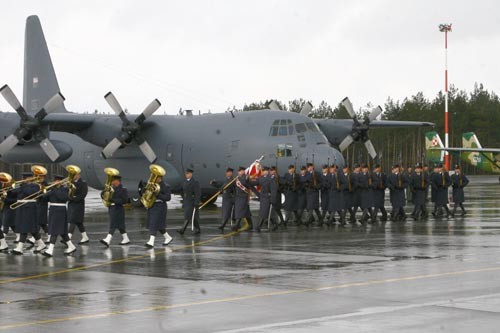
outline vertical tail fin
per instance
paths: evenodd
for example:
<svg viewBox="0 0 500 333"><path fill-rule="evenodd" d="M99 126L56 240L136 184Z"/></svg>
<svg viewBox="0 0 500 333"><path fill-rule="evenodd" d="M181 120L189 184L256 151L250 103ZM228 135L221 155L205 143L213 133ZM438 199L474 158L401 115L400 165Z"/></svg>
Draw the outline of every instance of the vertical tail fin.
<svg viewBox="0 0 500 333"><path fill-rule="evenodd" d="M429 161L435 163L442 161L444 153L444 151L433 149L434 148L444 147L444 146L438 133L434 131L433 131L425 133L425 138L426 156Z"/></svg>
<svg viewBox="0 0 500 333"><path fill-rule="evenodd" d="M485 171L494 171L494 169L498 169L497 163L492 163L492 161L496 161L496 159L492 153L488 152L478 153L480 152L470 152L468 153L463 153L461 156L462 160L469 164L479 168ZM479 141L475 133L471 132L462 134L462 142L463 148L483 148Z"/></svg>
<svg viewBox="0 0 500 333"><path fill-rule="evenodd" d="M462 144L463 148L482 148L482 147L475 133L471 132L467 132L469 133L464 133L462 136Z"/></svg>
<svg viewBox="0 0 500 333"><path fill-rule="evenodd" d="M56 76L43 32L38 16L29 16L26 21L25 40L24 69L24 80L23 105L28 112L36 112L54 95L60 91ZM63 104L56 112L68 112Z"/></svg>

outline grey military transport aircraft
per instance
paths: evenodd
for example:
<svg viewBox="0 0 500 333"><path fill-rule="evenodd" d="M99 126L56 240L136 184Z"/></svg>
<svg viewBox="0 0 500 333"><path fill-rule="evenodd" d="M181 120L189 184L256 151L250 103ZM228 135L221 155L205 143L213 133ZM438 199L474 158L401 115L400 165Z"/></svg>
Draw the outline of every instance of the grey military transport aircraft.
<svg viewBox="0 0 500 333"><path fill-rule="evenodd" d="M353 119L333 120L313 120L307 116L312 107L306 104L301 113L278 111L275 103L271 103L268 110L248 112L209 114L194 116L189 112L182 116L152 115L160 106L158 99L151 102L139 116L132 120L123 110L112 92L104 97L116 115L85 114L68 112L65 107L38 16L30 16L26 20L23 105L7 85L0 88L0 92L17 113L0 111L0 159L12 163L44 163L53 162L80 165L82 174L91 187L99 189L103 187L106 177L103 171L104 167L113 167L120 170L124 183L134 195L139 179L147 179L149 173L148 166L152 161L167 169L166 181L175 189L181 184L184 168L193 168L205 196L214 193L210 180L221 176L226 167L248 166L254 160L264 155L266 165L276 164L283 172L289 164L302 165L312 162L318 165L330 163L344 165L344 159L340 151L332 147L339 146L343 150L356 141L364 142L373 158L376 154L367 134L370 127L432 126L432 123L379 121L374 119L383 111L377 107L365 121L358 120L348 99L342 101Z"/></svg>

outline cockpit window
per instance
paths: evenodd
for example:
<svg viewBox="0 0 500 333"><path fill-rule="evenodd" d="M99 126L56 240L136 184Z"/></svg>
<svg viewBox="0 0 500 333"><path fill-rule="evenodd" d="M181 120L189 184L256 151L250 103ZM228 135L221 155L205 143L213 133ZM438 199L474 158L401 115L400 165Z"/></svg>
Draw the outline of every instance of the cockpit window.
<svg viewBox="0 0 500 333"><path fill-rule="evenodd" d="M269 133L270 136L284 136L293 135L294 133L294 127L291 119L277 119L279 120L274 120ZM304 131L308 131L305 125L301 124L304 129Z"/></svg>
<svg viewBox="0 0 500 333"><path fill-rule="evenodd" d="M287 132L287 126L280 126L279 131L279 136L284 136L288 135Z"/></svg>
<svg viewBox="0 0 500 333"><path fill-rule="evenodd" d="M307 128L305 124L303 123L299 123L295 125L295 130L296 128L297 133L303 133L307 131Z"/></svg>
<svg viewBox="0 0 500 333"><path fill-rule="evenodd" d="M316 125L314 124L316 123L310 122L306 123L306 124L309 130L313 132L317 132L319 131Z"/></svg>

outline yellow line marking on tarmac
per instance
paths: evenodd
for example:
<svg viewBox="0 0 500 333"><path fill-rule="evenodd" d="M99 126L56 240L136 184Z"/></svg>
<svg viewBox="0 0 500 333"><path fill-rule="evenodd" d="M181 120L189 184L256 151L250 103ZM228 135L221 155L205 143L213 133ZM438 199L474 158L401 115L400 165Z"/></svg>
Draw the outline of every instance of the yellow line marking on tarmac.
<svg viewBox="0 0 500 333"><path fill-rule="evenodd" d="M72 272L79 271L115 264L136 260L142 259L151 257L149 253L143 255L139 255L103 262L89 265L85 265L77 267L62 270L35 275L4 280L0 280L0 286L2 285L29 280L37 279L45 277L59 275ZM204 241L200 241L189 245L184 245L165 249L153 252L157 255L164 253L168 251L172 251L172 252L196 247L208 244L222 239L229 238L235 235L240 233L246 229L247 223L240 230L227 233L220 236L217 236Z"/></svg>
<svg viewBox="0 0 500 333"><path fill-rule="evenodd" d="M39 325L65 322L89 319L103 318L117 315L141 313L191 307L210 304L226 303L231 302L249 300L267 297L281 296L312 292L318 292L345 288L383 284L407 281L418 280L440 277L464 275L465 274L500 270L500 266L495 267L491 267L459 271L420 275L379 280L371 280L363 282L357 282L334 285L320 287L291 290L286 290L239 296L216 299L187 303L165 305L136 309L98 313L92 314L69 317L64 317L35 321L9 324L0 326L0 330L12 329L16 328Z"/></svg>

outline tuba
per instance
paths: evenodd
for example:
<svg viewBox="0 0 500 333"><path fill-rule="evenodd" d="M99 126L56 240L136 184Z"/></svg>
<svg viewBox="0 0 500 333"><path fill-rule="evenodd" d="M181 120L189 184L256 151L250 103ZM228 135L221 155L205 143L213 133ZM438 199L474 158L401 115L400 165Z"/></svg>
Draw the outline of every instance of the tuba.
<svg viewBox="0 0 500 333"><path fill-rule="evenodd" d="M141 199L142 204L148 209L154 205L157 196L160 191L160 185L156 183L156 182L159 177L163 177L166 173L165 169L159 165L153 164L148 167L151 173L147 183L142 194Z"/></svg>
<svg viewBox="0 0 500 333"><path fill-rule="evenodd" d="M109 167L104 169L104 171L107 176L107 177L103 192L101 196L103 203L105 207L109 207L111 206L111 202L110 201L114 193L114 190L111 184L112 181L114 176L118 176L119 174L119 170L112 168Z"/></svg>
<svg viewBox="0 0 500 333"><path fill-rule="evenodd" d="M30 183L35 183L40 185L38 186L42 186L38 183L40 183L44 180L41 178L47 174L47 169L42 166L38 165L34 165L30 168L34 176L24 179L12 182L12 178L10 184L10 185L2 189L2 192L9 192L20 186L21 184ZM5 175L7 173L0 173ZM3 183L2 179L0 181Z"/></svg>
<svg viewBox="0 0 500 333"><path fill-rule="evenodd" d="M41 189L39 191L32 194L14 203L9 207L12 209L17 209L25 204L30 200L36 200L55 188L62 185L66 185L70 186L71 191L71 186L75 187L72 183L74 178L76 174L80 173L81 171L79 167L75 165L68 165L66 168L68 175L66 178L59 181L56 181L49 185L44 187L40 185Z"/></svg>
<svg viewBox="0 0 500 333"><path fill-rule="evenodd" d="M76 175L81 173L81 169L78 166L74 165L69 165L65 167L68 174L67 180L68 179L67 183L66 183L69 189L68 194L68 196L71 200L74 196L74 193L76 189L75 185L73 183Z"/></svg>
<svg viewBox="0 0 500 333"><path fill-rule="evenodd" d="M0 212L2 211L4 207L5 201L7 195L7 191L3 189L5 185L7 187L13 180L12 176L9 174L4 172L0 172L0 181L1 185L0 190Z"/></svg>

